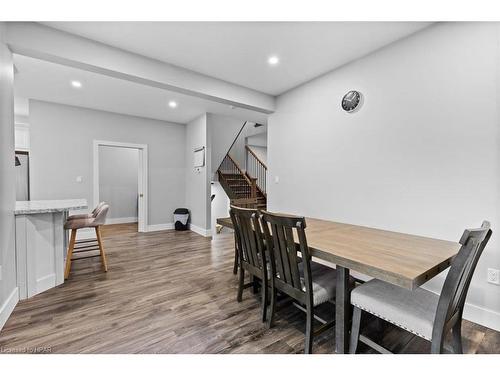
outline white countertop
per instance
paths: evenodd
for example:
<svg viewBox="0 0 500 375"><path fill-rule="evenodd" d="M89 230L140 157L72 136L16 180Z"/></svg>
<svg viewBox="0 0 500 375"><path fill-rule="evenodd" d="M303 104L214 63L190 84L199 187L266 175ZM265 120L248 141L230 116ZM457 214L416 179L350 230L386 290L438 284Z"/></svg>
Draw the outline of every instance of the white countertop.
<svg viewBox="0 0 500 375"><path fill-rule="evenodd" d="M85 209L88 208L86 199L68 199L66 200L43 200L21 201L16 201L15 211L15 215L35 214L46 213L61 212L71 210Z"/></svg>

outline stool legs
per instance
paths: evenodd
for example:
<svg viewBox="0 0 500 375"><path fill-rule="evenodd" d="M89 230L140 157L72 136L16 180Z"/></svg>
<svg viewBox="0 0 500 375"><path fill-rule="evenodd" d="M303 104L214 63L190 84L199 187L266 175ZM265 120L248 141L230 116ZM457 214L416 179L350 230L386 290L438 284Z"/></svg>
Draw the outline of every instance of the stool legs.
<svg viewBox="0 0 500 375"><path fill-rule="evenodd" d="M72 258L75 247L77 231L77 229L72 229L68 248L66 262L64 278L67 279L69 276L71 269ZM99 225L95 229L101 259L104 271L107 272L108 269L107 264L106 256L104 250L101 234ZM94 250L98 250L95 247Z"/></svg>
<svg viewBox="0 0 500 375"><path fill-rule="evenodd" d="M69 275L71 268L71 261L76 240L77 229L72 229L71 231L71 235L67 254L65 272L64 277L66 280L69 276Z"/></svg>
<svg viewBox="0 0 500 375"><path fill-rule="evenodd" d="M99 245L100 253L101 258L103 267L105 272L108 270L107 265L106 255L105 254L100 231L100 227L98 225L95 229L97 240Z"/></svg>

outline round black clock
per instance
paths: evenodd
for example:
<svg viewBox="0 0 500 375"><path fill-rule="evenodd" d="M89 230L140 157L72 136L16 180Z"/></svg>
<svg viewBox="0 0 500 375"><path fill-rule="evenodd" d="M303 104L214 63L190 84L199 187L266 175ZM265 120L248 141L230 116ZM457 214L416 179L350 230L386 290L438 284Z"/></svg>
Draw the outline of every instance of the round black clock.
<svg viewBox="0 0 500 375"><path fill-rule="evenodd" d="M352 112L359 106L361 99L361 95L358 91L352 90L345 94L342 100L341 104L343 109L348 112Z"/></svg>

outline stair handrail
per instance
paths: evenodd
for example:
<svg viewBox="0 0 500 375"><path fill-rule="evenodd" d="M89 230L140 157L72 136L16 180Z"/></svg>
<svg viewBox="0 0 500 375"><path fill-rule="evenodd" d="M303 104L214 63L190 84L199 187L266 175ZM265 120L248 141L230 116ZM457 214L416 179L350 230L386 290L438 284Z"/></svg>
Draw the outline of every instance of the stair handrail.
<svg viewBox="0 0 500 375"><path fill-rule="evenodd" d="M263 166L263 168L267 170L267 166L255 153L248 145L245 145L245 148L257 161L259 163Z"/></svg>
<svg viewBox="0 0 500 375"><path fill-rule="evenodd" d="M255 178L256 186L261 193L267 198L266 184L267 174L267 166L255 153L248 145L245 145L245 149L247 153L245 156L247 166L246 171L247 176L253 179ZM250 159L248 156L249 153L254 159Z"/></svg>
<svg viewBox="0 0 500 375"><path fill-rule="evenodd" d="M219 178L222 174L221 167L225 160L228 159L233 165L239 173L246 181L250 187L250 196L251 198L255 198L257 194L256 178L250 177L244 172L243 171L239 165L228 153L223 160L223 163L221 163L221 165L218 170Z"/></svg>
<svg viewBox="0 0 500 375"><path fill-rule="evenodd" d="M234 139L226 154L226 156L229 156L229 153L239 137L241 133L245 127L247 123L247 121L245 121L243 125L240 129L238 133ZM219 170L222 165L224 161L225 157L224 157L221 162L217 170Z"/></svg>

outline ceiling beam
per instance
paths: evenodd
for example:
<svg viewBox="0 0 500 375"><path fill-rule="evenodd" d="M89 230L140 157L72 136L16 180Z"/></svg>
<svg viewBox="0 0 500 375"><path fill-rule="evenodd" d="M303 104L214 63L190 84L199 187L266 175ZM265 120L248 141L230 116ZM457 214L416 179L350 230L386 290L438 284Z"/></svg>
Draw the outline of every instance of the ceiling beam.
<svg viewBox="0 0 500 375"><path fill-rule="evenodd" d="M273 112L275 108L275 100L273 96L166 63L120 49L88 39L32 22L12 22L7 24L7 44L13 53L43 60L138 83L237 107L268 114Z"/></svg>

